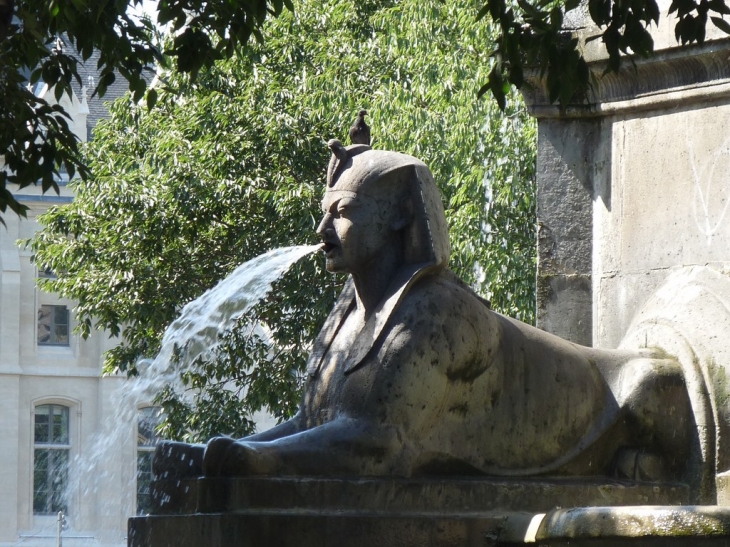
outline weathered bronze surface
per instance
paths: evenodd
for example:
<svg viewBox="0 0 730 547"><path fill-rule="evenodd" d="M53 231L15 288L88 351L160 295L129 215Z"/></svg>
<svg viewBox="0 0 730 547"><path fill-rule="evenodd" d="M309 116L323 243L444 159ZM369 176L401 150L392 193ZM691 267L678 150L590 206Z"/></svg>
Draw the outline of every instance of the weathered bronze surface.
<svg viewBox="0 0 730 547"><path fill-rule="evenodd" d="M205 447L167 443L159 446L154 469L159 478L195 476L377 476L381 477L450 476L597 476L651 480L693 480L697 470L688 465L696 433L680 364L656 350L599 351L573 344L499 314L448 269L449 247L447 226L439 193L427 166L412 156L333 141L322 220L316 232L322 237L328 271L349 273L349 280L316 341L308 363L309 378L298 415L269 431L243 439L215 438Z"/></svg>

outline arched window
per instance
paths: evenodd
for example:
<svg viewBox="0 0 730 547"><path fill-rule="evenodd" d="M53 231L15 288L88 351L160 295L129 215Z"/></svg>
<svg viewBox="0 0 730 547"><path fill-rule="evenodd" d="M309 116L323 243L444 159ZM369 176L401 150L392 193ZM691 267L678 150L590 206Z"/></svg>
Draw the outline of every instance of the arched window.
<svg viewBox="0 0 730 547"><path fill-rule="evenodd" d="M149 406L140 409L138 415L137 438L137 515L149 514L151 506L152 463L155 447L158 441L156 430L161 421L161 411L160 407Z"/></svg>
<svg viewBox="0 0 730 547"><path fill-rule="evenodd" d="M34 438L33 514L44 515L55 514L59 511L67 512L66 489L67 491L70 446L69 425L69 408L58 404L43 404L35 407Z"/></svg>

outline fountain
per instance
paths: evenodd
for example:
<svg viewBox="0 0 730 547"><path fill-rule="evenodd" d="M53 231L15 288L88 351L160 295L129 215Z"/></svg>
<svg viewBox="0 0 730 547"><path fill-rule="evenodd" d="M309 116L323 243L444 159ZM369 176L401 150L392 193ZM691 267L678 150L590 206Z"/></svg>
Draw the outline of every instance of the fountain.
<svg viewBox="0 0 730 547"><path fill-rule="evenodd" d="M103 431L88 437L74 458L69 475L65 502L73 508L74 495L89 498L100 495L98 484L120 484L130 492L134 492L137 478L133 473L125 472L119 456L119 447L130 446L130 425L137 422L140 403L150 404L164 388L171 388L182 397L190 397L189 393L180 376L201 356L210 357L219 343L221 335L236 325L237 320L270 292L273 284L297 261L321 247L321 245L303 245L273 250L246 262L237 268L225 279L182 309L179 318L170 325L163 338L161 351L155 359L144 360L138 363L139 375L105 394L111 408L115 410L115 420L105 421ZM105 512L106 522L101 530L107 537L118 539L119 535L114 505L101 505L100 510ZM125 504L123 511L127 515L134 511L134 505ZM72 527L76 526L78 516L73 514L69 521ZM68 538L79 533L74 531L64 537ZM256 324L246 328L257 329Z"/></svg>
<svg viewBox="0 0 730 547"><path fill-rule="evenodd" d="M726 400L730 343L722 334L729 323L722 295L730 295L730 278L716 271L694 269L674 275L637 316L618 350L600 350L577 345L496 313L448 269L449 244L441 198L427 166L412 156L330 141L332 153L319 231L329 271L351 275L315 343L307 365L309 376L298 415L274 428L244 439L216 438L204 446L169 442L159 445L155 457L154 515L130 519L129 547L296 545L485 545L533 542L554 545L591 538L620 538L621 544L640 544L648 537L724 538L730 528L730 511L714 505L725 493L725 478L717 476L715 463L729 458L724 432L730 425ZM698 310L714 313L716 329L696 328Z"/></svg>
<svg viewBox="0 0 730 547"><path fill-rule="evenodd" d="M278 279L296 262L305 256L319 249L322 245L302 245L275 249L243 263L217 285L186 305L182 310L179 317L170 325L163 336L160 352L151 363L146 363L144 377L153 381L161 376L165 376L171 371L178 376L180 368L184 369L201 357L212 358L214 349L217 347L221 333L233 327L237 319L242 316L271 291L272 284ZM176 367L169 368L172 363L176 363Z"/></svg>

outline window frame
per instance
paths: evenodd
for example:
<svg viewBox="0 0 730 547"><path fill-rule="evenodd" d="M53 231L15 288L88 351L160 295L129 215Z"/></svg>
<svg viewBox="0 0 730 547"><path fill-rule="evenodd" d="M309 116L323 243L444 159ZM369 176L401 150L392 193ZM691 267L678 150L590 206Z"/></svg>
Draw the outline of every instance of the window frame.
<svg viewBox="0 0 730 547"><path fill-rule="evenodd" d="M61 509L68 515L70 504L70 477L72 457L72 412L73 405L67 401L44 400L33 403L32 424L32 456L31 505L33 517L47 517L55 515ZM36 485L38 454L40 450L52 454L65 454L65 475L62 480L64 491L61 495L62 501L58 506L55 505L52 473L47 472L46 510L42 511L36 509L36 498L37 490ZM65 410L65 442L55 442L53 431L53 425L54 408L60 408ZM48 407L48 441L38 441L36 437L38 413L40 407Z"/></svg>
<svg viewBox="0 0 730 547"><path fill-rule="evenodd" d="M36 323L36 345L40 347L70 347L71 343L71 320L69 307L64 304L40 304L38 307L38 315ZM40 316L43 308L52 308L51 317L51 321L49 325L49 341L40 341ZM60 342L56 341L56 327L65 325L62 323L56 323L56 313L59 308L64 308L66 313L66 342Z"/></svg>

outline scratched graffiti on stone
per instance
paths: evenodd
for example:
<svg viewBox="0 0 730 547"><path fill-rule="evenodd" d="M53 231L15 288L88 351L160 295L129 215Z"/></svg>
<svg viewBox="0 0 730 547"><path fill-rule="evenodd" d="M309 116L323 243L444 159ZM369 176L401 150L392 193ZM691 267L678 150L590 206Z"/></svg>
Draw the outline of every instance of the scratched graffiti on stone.
<svg viewBox="0 0 730 547"><path fill-rule="evenodd" d="M694 198L692 202L694 218L697 228L706 238L708 247L712 244L714 237L722 226L730 204L729 194L730 190L730 137L721 146L714 150L712 154L702 160L697 159L692 141L688 139L688 145L694 185Z"/></svg>

